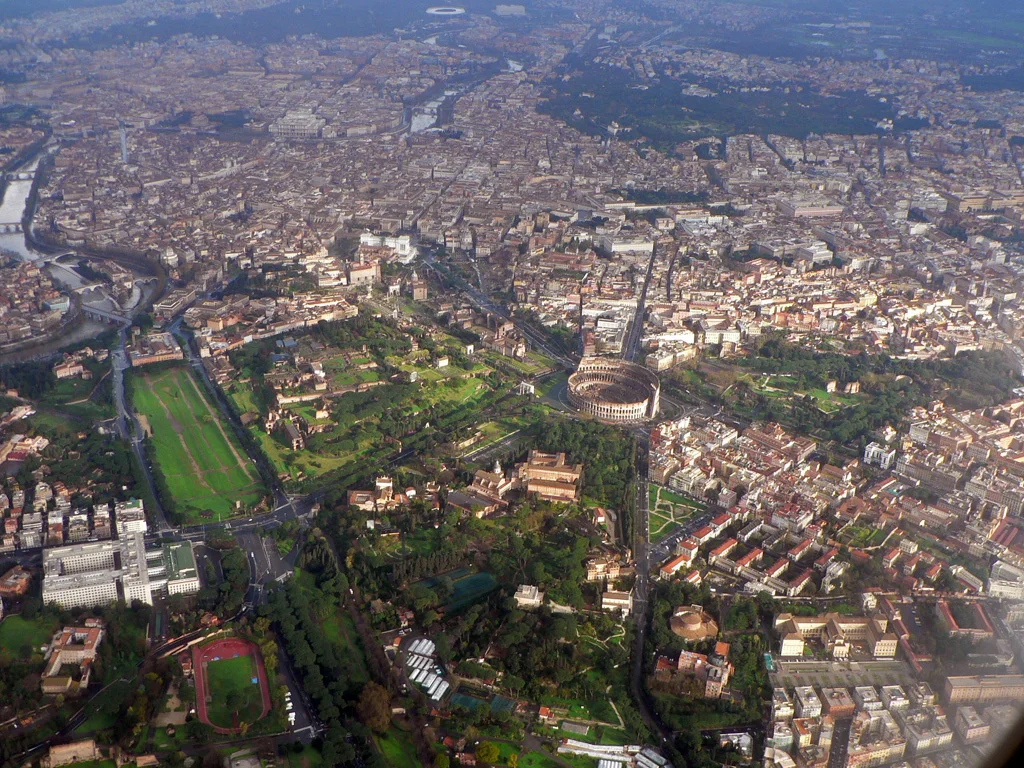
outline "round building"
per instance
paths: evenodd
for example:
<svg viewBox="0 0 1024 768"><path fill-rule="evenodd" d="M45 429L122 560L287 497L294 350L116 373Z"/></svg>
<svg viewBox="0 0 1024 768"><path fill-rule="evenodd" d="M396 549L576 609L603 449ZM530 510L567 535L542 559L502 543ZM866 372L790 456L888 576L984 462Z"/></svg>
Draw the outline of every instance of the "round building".
<svg viewBox="0 0 1024 768"><path fill-rule="evenodd" d="M718 626L711 616L698 605L683 606L676 609L670 621L670 628L673 633L687 641L694 642L716 637L718 633Z"/></svg>
<svg viewBox="0 0 1024 768"><path fill-rule="evenodd" d="M568 400L573 407L602 421L613 422L637 422L654 417L658 413L660 397L660 383L657 376L642 366L613 358L587 357L582 360L575 373L570 376L568 382Z"/></svg>

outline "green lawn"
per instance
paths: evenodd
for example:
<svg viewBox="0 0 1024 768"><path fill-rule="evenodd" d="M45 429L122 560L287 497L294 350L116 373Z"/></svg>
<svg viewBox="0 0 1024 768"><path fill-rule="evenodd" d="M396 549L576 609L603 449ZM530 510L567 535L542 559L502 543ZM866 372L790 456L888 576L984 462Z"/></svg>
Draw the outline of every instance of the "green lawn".
<svg viewBox="0 0 1024 768"><path fill-rule="evenodd" d="M383 735L373 737L378 749L383 756L387 765L391 768L420 768L420 762L417 756L416 750L409 734L392 727Z"/></svg>
<svg viewBox="0 0 1024 768"><path fill-rule="evenodd" d="M559 768L560 764L552 757L540 752L530 752L521 755L518 762L519 768Z"/></svg>
<svg viewBox="0 0 1024 768"><path fill-rule="evenodd" d="M65 768L116 768L116 764L114 760L109 759L107 760L103 760L80 762L75 763L65 766Z"/></svg>
<svg viewBox="0 0 1024 768"><path fill-rule="evenodd" d="M103 395L104 391L109 393L110 385L109 376L111 368L109 361L102 363L88 361L87 369L93 374L91 379L75 377L59 381L39 399L41 404L81 418L95 421L114 417L114 408L112 399ZM87 400L97 387L101 388L94 401Z"/></svg>
<svg viewBox="0 0 1024 768"><path fill-rule="evenodd" d="M174 735L170 737L167 733L167 727L153 727L150 748L157 751L173 751L179 749L182 744L188 740L185 728L182 726L171 726L174 731Z"/></svg>
<svg viewBox="0 0 1024 768"><path fill-rule="evenodd" d="M667 501L675 505L680 505L687 506L693 509L702 509L703 507L700 503L693 499L667 489L659 489L661 501Z"/></svg>
<svg viewBox="0 0 1024 768"><path fill-rule="evenodd" d="M841 398L841 396L834 393L829 393L824 390L815 388L811 390L807 393L815 398L820 409L826 413L832 413L842 408L845 404Z"/></svg>
<svg viewBox="0 0 1024 768"><path fill-rule="evenodd" d="M844 537L850 546L857 547L866 547L879 545L886 539L887 531L883 528L879 528L864 526L851 526L845 533Z"/></svg>
<svg viewBox="0 0 1024 768"><path fill-rule="evenodd" d="M649 513L649 518L650 538L652 543L657 543L668 536L674 526L673 521L667 516L660 512L652 510Z"/></svg>
<svg viewBox="0 0 1024 768"><path fill-rule="evenodd" d="M314 477L351 464L359 457L359 451L331 453L306 450L295 452L285 447L270 435L252 425L250 431L279 474L286 474L297 480L300 472L308 476Z"/></svg>
<svg viewBox="0 0 1024 768"><path fill-rule="evenodd" d="M520 751L519 747L515 745L503 742L496 742L499 749L499 755L496 765L509 765L509 759L511 755L518 755Z"/></svg>
<svg viewBox="0 0 1024 768"><path fill-rule="evenodd" d="M820 388L814 388L807 391L799 391L798 381L793 376L758 374L754 376L747 374L742 374L737 378L737 382L747 382L755 392L764 396L777 399L795 397L802 398L809 395L815 399L819 408L826 413L833 413L847 406L856 404L861 398L857 395L847 395L840 392L829 393Z"/></svg>
<svg viewBox="0 0 1024 768"><path fill-rule="evenodd" d="M207 686L213 697L207 707L208 718L212 724L227 728L234 727L233 711L228 706L228 697L233 693L237 693L241 702L237 709L239 722L254 723L262 713L262 701L259 686L252 681L256 674L255 660L249 656L210 661L207 666Z"/></svg>
<svg viewBox="0 0 1024 768"><path fill-rule="evenodd" d="M408 535L380 537L368 551L375 555L378 563L388 562L399 559L403 556L403 546L406 556L427 556L439 550L443 544L439 529L430 528L420 528Z"/></svg>
<svg viewBox="0 0 1024 768"><path fill-rule="evenodd" d="M636 743L636 739L632 738L626 731L619 729L607 728L603 728L598 743L605 745L626 745Z"/></svg>
<svg viewBox="0 0 1024 768"><path fill-rule="evenodd" d="M342 655L353 662L348 668L351 679L361 685L369 681L370 677L364 653L357 630L351 617L347 612L339 608L335 613L327 617L323 623L324 633Z"/></svg>
<svg viewBox="0 0 1024 768"><path fill-rule="evenodd" d="M39 651L40 647L48 644L57 627L53 622L37 619L29 621L18 615L11 615L4 619L0 625L0 649L6 650L16 658L24 660L30 658L32 654Z"/></svg>
<svg viewBox="0 0 1024 768"><path fill-rule="evenodd" d="M234 383L225 388L225 392L234 403L239 413L257 413L258 409L255 404L252 397L252 390L248 384Z"/></svg>
<svg viewBox="0 0 1024 768"><path fill-rule="evenodd" d="M481 356L467 363L468 369L456 364L438 370L431 362L432 351L392 353L381 359L374 349L364 353L352 349L333 350L329 348L315 353L322 361L327 377L334 386L348 386L359 383L382 383L384 375L379 368L359 370L357 366L377 362L418 374L418 384L411 386L403 384L400 396L396 396L395 385L387 384L369 392L339 397L329 419L315 419L315 406L307 403L289 405L286 409L321 429L308 437L303 449L293 452L278 439L264 432L261 425L252 422L248 429L280 478L291 487L303 487L316 478L348 483L368 467L378 465L389 455L398 450L397 444L384 439L395 431L391 420L411 417L431 408L437 408L430 421L434 424L473 409L477 402L491 393L488 383L474 376L491 372ZM266 414L267 403L261 401L255 386L244 381L228 383L224 388L238 412ZM461 352L465 345L454 337L434 338L436 354ZM260 375L244 365L242 374L257 382ZM306 341L299 341L299 350L305 349ZM413 432L408 439L415 440L421 437ZM379 428L383 421L388 421L386 430ZM388 402L386 408L378 403L385 398Z"/></svg>
<svg viewBox="0 0 1024 768"><path fill-rule="evenodd" d="M139 376L135 381L133 404L139 414L145 415L152 431L153 460L164 476L180 516L189 522L220 520L244 513L264 497L265 489L256 470L196 381L187 367L175 367L158 373ZM236 502L241 502L241 510L236 510Z"/></svg>
<svg viewBox="0 0 1024 768"><path fill-rule="evenodd" d="M132 685L126 681L121 681L113 684L99 694L89 703L90 713L88 717L74 732L79 733L92 733L110 728L116 723L118 713L124 700L132 692Z"/></svg>
<svg viewBox="0 0 1024 768"><path fill-rule="evenodd" d="M287 758L287 763L290 768L318 768L322 763L322 756L314 747L306 745L301 753L294 754L289 751Z"/></svg>
<svg viewBox="0 0 1024 768"><path fill-rule="evenodd" d="M669 490L652 484L649 488L649 511L650 537L652 542L656 543L667 537L676 527L691 516L694 512L703 508L698 501Z"/></svg>

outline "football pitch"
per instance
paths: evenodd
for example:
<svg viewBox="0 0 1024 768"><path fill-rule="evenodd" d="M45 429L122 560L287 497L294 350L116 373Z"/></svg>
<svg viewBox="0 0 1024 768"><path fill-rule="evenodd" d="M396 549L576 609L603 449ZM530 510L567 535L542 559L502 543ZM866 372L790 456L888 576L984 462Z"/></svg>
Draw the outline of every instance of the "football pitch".
<svg viewBox="0 0 1024 768"><path fill-rule="evenodd" d="M153 373L143 373L136 378L133 393L133 405L139 415L144 416L152 435L153 454L150 458L164 476L178 516L183 522L192 523L219 521L244 512L263 497L265 490L258 473L213 405L205 395L187 367L176 367ZM236 508L236 502L241 502L241 508Z"/></svg>
<svg viewBox="0 0 1024 768"><path fill-rule="evenodd" d="M253 656L241 656L207 662L206 678L211 697L207 709L210 722L214 725L230 729L235 725L233 717L235 710L230 707L237 701L238 722L254 723L262 714L262 698Z"/></svg>

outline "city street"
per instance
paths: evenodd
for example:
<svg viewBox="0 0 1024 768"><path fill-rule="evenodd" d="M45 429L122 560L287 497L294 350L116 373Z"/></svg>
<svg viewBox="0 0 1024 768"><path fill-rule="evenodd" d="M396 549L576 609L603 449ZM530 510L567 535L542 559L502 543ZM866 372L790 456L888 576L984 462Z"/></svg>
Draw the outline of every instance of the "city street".
<svg viewBox="0 0 1024 768"><path fill-rule="evenodd" d="M622 352L622 359L635 363L639 354L643 334L646 299L657 255L657 248L653 247L651 256L642 289L638 300L636 312L634 318L630 324Z"/></svg>
<svg viewBox="0 0 1024 768"><path fill-rule="evenodd" d="M632 653L632 666L630 680L632 693L644 722L653 733L660 733L663 741L670 739L672 734L661 722L650 706L650 701L644 689L643 666L648 623L650 576L652 561L649 545L649 525L648 508L649 494L647 457L649 448L646 431L642 440L638 438L637 455L636 507L634 525L634 544L635 574L633 608L632 616L636 628Z"/></svg>
<svg viewBox="0 0 1024 768"><path fill-rule="evenodd" d="M845 768L847 758L852 720L848 718L844 718L836 721L834 727L829 757L828 768Z"/></svg>

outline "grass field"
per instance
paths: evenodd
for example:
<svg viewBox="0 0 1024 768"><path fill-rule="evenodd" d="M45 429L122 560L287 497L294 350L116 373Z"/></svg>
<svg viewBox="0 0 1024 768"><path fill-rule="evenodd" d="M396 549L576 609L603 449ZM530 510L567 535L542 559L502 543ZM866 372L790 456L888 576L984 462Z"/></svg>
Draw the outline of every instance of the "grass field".
<svg viewBox="0 0 1024 768"><path fill-rule="evenodd" d="M26 660L42 646L48 644L56 627L52 622L37 619L30 621L23 618L19 615L10 615L0 623L0 648L9 652L14 658Z"/></svg>
<svg viewBox="0 0 1024 768"><path fill-rule="evenodd" d="M649 488L649 512L650 538L653 543L657 543L668 536L676 527L691 516L695 511L702 510L703 506L694 500L669 490L652 484Z"/></svg>
<svg viewBox="0 0 1024 768"><path fill-rule="evenodd" d="M518 762L519 768L559 768L560 763L550 756L540 752L529 752L521 755Z"/></svg>
<svg viewBox="0 0 1024 768"><path fill-rule="evenodd" d="M703 505L691 498L682 495L665 488L659 488L659 498L660 502L666 502L678 506L687 506L693 509L703 509Z"/></svg>
<svg viewBox="0 0 1024 768"><path fill-rule="evenodd" d="M78 733L91 733L112 727L116 722L123 701L132 691L132 685L126 681L121 681L110 686L89 702L90 713L88 717L74 732Z"/></svg>
<svg viewBox="0 0 1024 768"><path fill-rule="evenodd" d="M823 412L829 414L834 413L845 407L857 404L863 399L858 395L847 395L840 392L834 392L830 393L820 388L815 388L804 391L800 389L798 381L792 376L781 374L774 374L768 375L762 374L752 375L744 373L737 376L736 381L747 384L752 391L769 398L786 399L793 397L803 398L808 395L814 398L819 409Z"/></svg>
<svg viewBox="0 0 1024 768"><path fill-rule="evenodd" d="M289 768L316 768L322 764L322 757L319 751L311 746L306 745L301 753L295 754L289 753L286 758Z"/></svg>
<svg viewBox="0 0 1024 768"><path fill-rule="evenodd" d="M365 656L356 627L350 615L340 608L323 621L324 633L340 653L354 661L348 668L352 680L361 685L369 681L370 677Z"/></svg>
<svg viewBox="0 0 1024 768"><path fill-rule="evenodd" d="M861 548L862 547L878 546L886 539L887 533L885 529L863 526L853 526L844 533L843 537L850 546Z"/></svg>
<svg viewBox="0 0 1024 768"><path fill-rule="evenodd" d="M246 511L264 496L265 489L257 472L236 441L214 406L203 393L188 368L176 367L156 373L139 376L135 383L133 400L135 409L147 419L152 430L153 460L164 476L180 517L189 522L198 522L222 520ZM241 502L241 509L236 511L236 502Z"/></svg>
<svg viewBox="0 0 1024 768"><path fill-rule="evenodd" d="M420 768L420 762L417 756L415 747L409 735L392 726L384 735L374 737L378 749L383 756L387 765L393 768Z"/></svg>
<svg viewBox="0 0 1024 768"><path fill-rule="evenodd" d="M649 519L649 529L650 539L652 543L656 544L668 536L675 525L671 517L653 510L651 510L648 515Z"/></svg>
<svg viewBox="0 0 1024 768"><path fill-rule="evenodd" d="M509 744L504 742L498 742L497 745L499 749L499 756L496 765L504 765L506 766L510 764L510 759L512 755L519 755L520 749L518 745Z"/></svg>
<svg viewBox="0 0 1024 768"><path fill-rule="evenodd" d="M237 708L239 722L253 723L261 716L263 705L259 685L253 681L257 674L254 657L249 656L239 657L208 662L206 672L207 686L213 697L207 708L208 717L211 723L222 727L229 728L234 726L233 709L228 706L230 696L236 692L241 703Z"/></svg>
<svg viewBox="0 0 1024 768"><path fill-rule="evenodd" d="M404 549L407 554L427 556L436 551L442 546L441 535L438 530L431 527L420 528L409 534L397 537L383 537L377 541L373 551L381 556L397 559L401 557Z"/></svg>
<svg viewBox="0 0 1024 768"><path fill-rule="evenodd" d="M242 365L240 378L223 386L235 410L249 422L248 431L258 443L278 477L293 489L308 488L315 477L351 484L371 466L378 466L389 456L401 450L397 441L436 445L450 428L459 428L458 437L463 440L468 415L484 401L489 408L495 398L485 376L491 372L485 352L467 357L465 342L453 336L435 334L429 349L409 350L387 323L375 324L353 332L353 339L343 340L313 332L296 336L294 349L301 356L321 361L332 392L329 414L317 418L318 407L308 402L288 405L286 410L315 428L299 450L293 450L277 435L267 435L256 416L266 416L269 405L259 384L265 374L249 362ZM417 383L386 381L384 372L391 367L417 376ZM432 359L445 352L452 356L451 365L438 369ZM381 384L366 391L348 393L339 389L368 384ZM397 302L406 311L418 316L421 309ZM544 366L544 358L532 359L525 367ZM428 431L423 412L430 409L429 424L439 425ZM256 352L255 346L242 351L245 356ZM259 342L261 350L270 347L270 343ZM425 438L423 431L440 433ZM360 350L357 341L369 342ZM286 371L290 363L279 360Z"/></svg>

